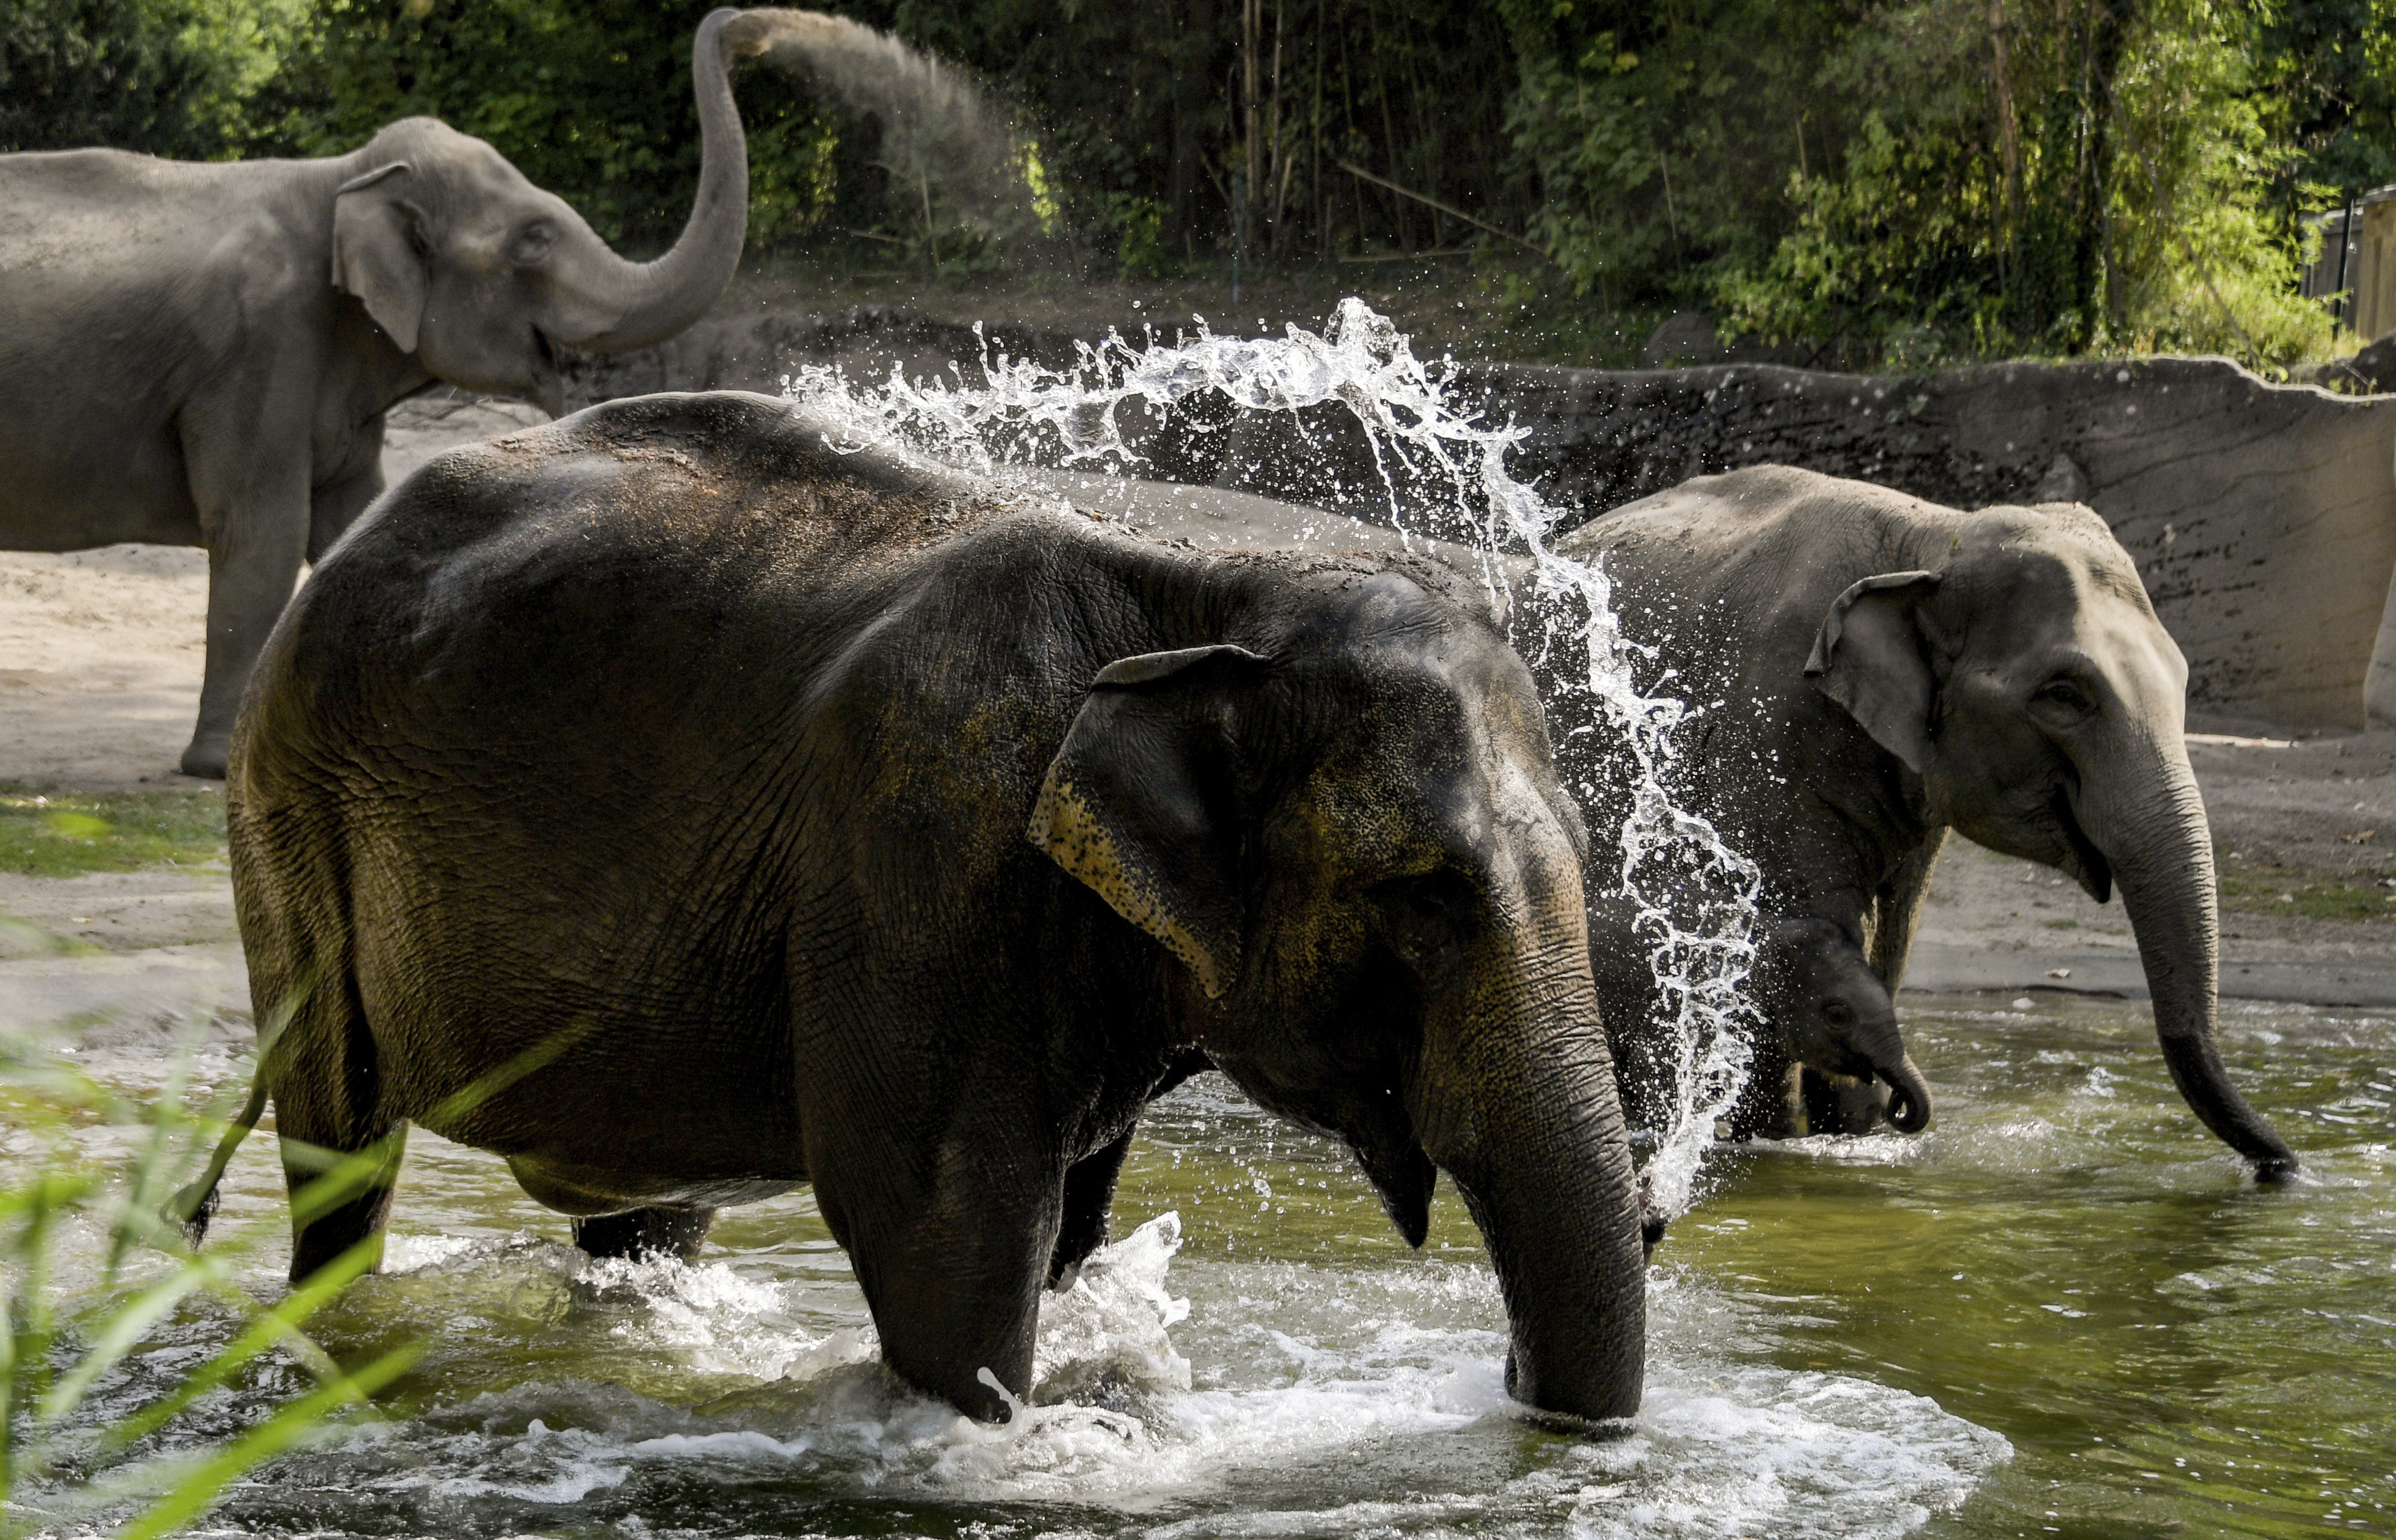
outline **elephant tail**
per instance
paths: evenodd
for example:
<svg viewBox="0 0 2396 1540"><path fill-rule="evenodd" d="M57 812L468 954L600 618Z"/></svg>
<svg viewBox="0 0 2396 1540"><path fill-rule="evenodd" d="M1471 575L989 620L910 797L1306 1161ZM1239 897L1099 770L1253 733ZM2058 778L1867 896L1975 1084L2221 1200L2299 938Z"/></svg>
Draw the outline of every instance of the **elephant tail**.
<svg viewBox="0 0 2396 1540"><path fill-rule="evenodd" d="M187 1244L195 1251L204 1243L210 1220L219 1205L219 1183L235 1150L261 1119L271 1090L265 1056L261 1055L246 1103L220 1140L200 1179L178 1191L167 1205L163 1217L180 1229Z"/></svg>

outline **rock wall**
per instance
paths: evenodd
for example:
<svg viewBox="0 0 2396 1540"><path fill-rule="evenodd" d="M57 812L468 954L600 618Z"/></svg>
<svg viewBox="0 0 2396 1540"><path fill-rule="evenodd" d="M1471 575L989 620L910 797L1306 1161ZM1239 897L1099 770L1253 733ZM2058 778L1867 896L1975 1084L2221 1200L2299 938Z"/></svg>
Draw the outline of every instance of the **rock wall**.
<svg viewBox="0 0 2396 1540"><path fill-rule="evenodd" d="M2296 727L2361 728L2370 714L2396 722L2396 398L2341 397L2311 386L2273 386L2223 359L2160 359L2136 363L2009 364L1909 377L1867 377L1746 364L1623 372L1505 365L1464 366L1455 384L1487 415L1531 430L1513 465L1580 521L1690 477L1760 463L1785 463L1879 483L1958 508L2047 500L2084 500L2105 517L2138 564L2159 613L2190 659L2192 711ZM1073 358L1072 339L1002 326L987 333L872 306L832 317L778 313L711 320L658 350L586 363L571 381L583 401L665 389L774 390L800 364L839 364L854 378L947 375L951 360L970 365L986 345L1058 365ZM1360 433L1336 408L1263 422L1198 402L1165 418L1127 423L1159 477L1305 500L1387 520L1382 485Z"/></svg>
<svg viewBox="0 0 2396 1540"><path fill-rule="evenodd" d="M2010 364L1898 378L1822 374L1763 365L1626 373L1506 367L1471 372L1483 400L1534 430L1516 463L1594 513L1702 473L1774 461L1875 482L1956 507L2049 500L2083 500L2104 516L2137 564L2160 615L2190 659L2191 710L2308 727L2362 728L2370 701L2396 716L2396 639L2381 642L2396 560L2396 400L2343 397L2309 386L2274 386L2221 359L2162 359L2137 363Z"/></svg>

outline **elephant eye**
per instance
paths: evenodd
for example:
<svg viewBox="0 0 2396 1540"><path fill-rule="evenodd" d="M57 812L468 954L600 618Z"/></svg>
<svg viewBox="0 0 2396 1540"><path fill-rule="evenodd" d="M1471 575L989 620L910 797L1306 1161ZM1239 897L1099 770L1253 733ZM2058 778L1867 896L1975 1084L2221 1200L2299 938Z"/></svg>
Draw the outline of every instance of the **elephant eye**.
<svg viewBox="0 0 2396 1540"><path fill-rule="evenodd" d="M1824 1006L1823 1013L1825 1019L1833 1024L1842 1026L1850 1025L1856 1020L1854 1009L1844 1002L1832 1002Z"/></svg>
<svg viewBox="0 0 2396 1540"><path fill-rule="evenodd" d="M518 232L512 244L512 259L518 263L537 262L545 257L555 239L554 229L544 221L534 221Z"/></svg>
<svg viewBox="0 0 2396 1540"><path fill-rule="evenodd" d="M1410 962L1426 969L1441 967L1461 949L1475 896L1469 883L1451 873L1435 873L1395 881L1385 885L1380 895L1392 947Z"/></svg>
<svg viewBox="0 0 2396 1540"><path fill-rule="evenodd" d="M2068 676L2057 676L2041 686L2032 697L2037 703L2063 710L2076 716L2083 716L2096 711L2096 703L2079 684Z"/></svg>

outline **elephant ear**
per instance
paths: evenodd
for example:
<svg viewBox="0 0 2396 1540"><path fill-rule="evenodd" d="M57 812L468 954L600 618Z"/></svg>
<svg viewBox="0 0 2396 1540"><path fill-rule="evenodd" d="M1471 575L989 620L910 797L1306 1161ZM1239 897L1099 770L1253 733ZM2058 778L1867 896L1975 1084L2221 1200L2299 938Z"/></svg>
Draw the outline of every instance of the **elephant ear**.
<svg viewBox="0 0 2396 1540"><path fill-rule="evenodd" d="M1120 659L1100 670L1047 772L1026 831L1031 842L1190 967L1210 1000L1223 996L1238 971L1244 914L1239 877L1239 810L1228 722L1238 688L1253 680L1269 660L1244 648L1223 644Z"/></svg>
<svg viewBox="0 0 2396 1540"><path fill-rule="evenodd" d="M428 295L429 277L417 235L422 215L389 179L411 173L408 163L397 162L344 183L335 196L331 281L335 287L359 297L373 320L403 352L414 353Z"/></svg>
<svg viewBox="0 0 2396 1540"><path fill-rule="evenodd" d="M1847 711L1875 740L1917 774L1925 773L1931 759L1930 726L1936 684L1916 618L1917 606L1937 588L1940 575L1925 570L1869 576L1847 588L1832 604L1817 632L1804 671L1819 690Z"/></svg>

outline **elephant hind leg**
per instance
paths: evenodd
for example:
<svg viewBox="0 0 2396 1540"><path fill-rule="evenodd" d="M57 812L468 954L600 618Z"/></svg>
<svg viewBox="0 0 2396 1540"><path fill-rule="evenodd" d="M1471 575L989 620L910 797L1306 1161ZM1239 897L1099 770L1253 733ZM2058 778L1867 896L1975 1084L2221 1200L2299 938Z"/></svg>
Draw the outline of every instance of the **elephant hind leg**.
<svg viewBox="0 0 2396 1540"><path fill-rule="evenodd" d="M294 1228L290 1279L297 1283L366 1241L375 1243L366 1270L379 1268L380 1246L403 1159L407 1124L397 1109L384 1105L383 1080L359 998L344 973L290 993L289 1022L261 1054L273 1062L272 1098ZM263 956L289 938L261 925L256 949ZM296 971L254 965L254 984ZM284 998L287 992L270 987L259 989L261 999Z"/></svg>
<svg viewBox="0 0 2396 1540"><path fill-rule="evenodd" d="M686 1263L696 1262L717 1211L713 1208L657 1206L636 1209L614 1215L572 1219L573 1243L593 1258L636 1258L658 1255L673 1256Z"/></svg>
<svg viewBox="0 0 2396 1540"><path fill-rule="evenodd" d="M373 1245L365 1271L379 1271L383 1233L387 1227L403 1157L407 1125L402 1121L356 1149L339 1149L294 1137L287 1129L279 1128L282 1156L293 1214L293 1251L289 1278L296 1285L365 1241Z"/></svg>

